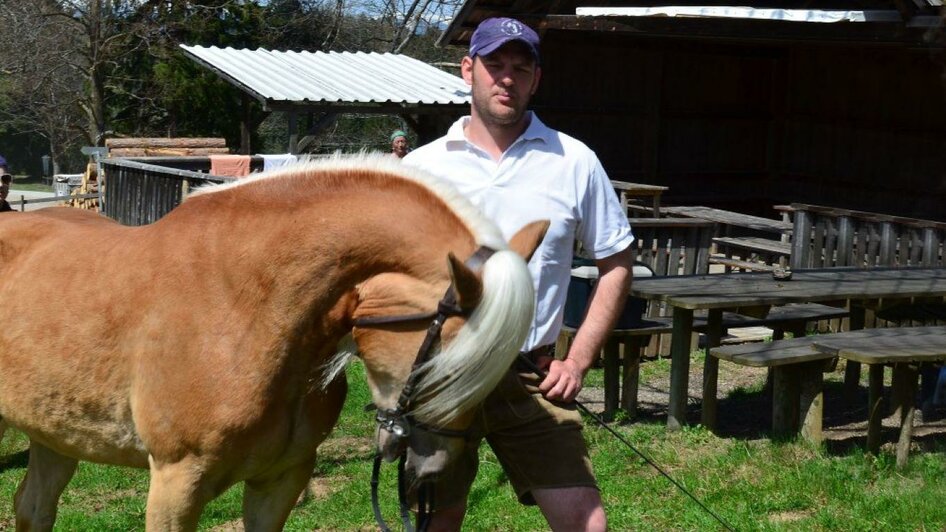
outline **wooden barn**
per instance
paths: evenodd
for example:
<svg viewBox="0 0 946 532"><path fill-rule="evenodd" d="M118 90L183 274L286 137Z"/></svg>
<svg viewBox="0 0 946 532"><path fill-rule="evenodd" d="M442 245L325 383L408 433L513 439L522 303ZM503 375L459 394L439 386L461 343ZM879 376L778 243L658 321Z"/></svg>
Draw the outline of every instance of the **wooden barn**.
<svg viewBox="0 0 946 532"><path fill-rule="evenodd" d="M746 8L722 8L709 3L682 2L673 7L652 7L633 2L506 0L467 0L440 42L466 46L478 21L491 16L515 16L538 30L542 38L543 81L532 106L546 123L582 139L597 151L612 179L668 186L665 204L700 204L774 217L774 204L802 202L946 221L946 46L940 0L792 2L784 1L739 3Z"/></svg>

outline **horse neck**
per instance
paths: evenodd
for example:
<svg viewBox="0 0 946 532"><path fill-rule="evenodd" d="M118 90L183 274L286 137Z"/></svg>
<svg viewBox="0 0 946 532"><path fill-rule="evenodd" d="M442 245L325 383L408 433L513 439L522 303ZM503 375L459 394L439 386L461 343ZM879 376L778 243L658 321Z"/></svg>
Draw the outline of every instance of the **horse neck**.
<svg viewBox="0 0 946 532"><path fill-rule="evenodd" d="M421 280L446 284L446 259L448 251L464 258L475 249L475 239L453 212L410 186L394 186L386 189L354 187L350 190L333 190L330 195L313 191L285 198L269 197L254 202L251 190L234 189L226 192L247 192L246 198L213 197L195 198L193 207L168 224L167 233L174 234L188 226L201 228L200 238L196 239L194 253L206 256L205 262L239 291L244 302L253 305L254 311L275 316L288 326L304 329L314 320L324 333L339 336L347 333L346 320L354 303L355 286L376 275L388 272L404 273Z"/></svg>

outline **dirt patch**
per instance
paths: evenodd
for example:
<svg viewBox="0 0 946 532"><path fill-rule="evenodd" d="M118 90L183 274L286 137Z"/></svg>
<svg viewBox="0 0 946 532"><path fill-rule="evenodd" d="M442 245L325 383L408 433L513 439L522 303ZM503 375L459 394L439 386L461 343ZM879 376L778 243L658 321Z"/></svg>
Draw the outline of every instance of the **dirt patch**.
<svg viewBox="0 0 946 532"><path fill-rule="evenodd" d="M773 523L789 523L798 521L809 517L813 514L811 512L793 511L788 511L786 512L780 512L769 515L769 521Z"/></svg>
<svg viewBox="0 0 946 532"><path fill-rule="evenodd" d="M242 519L236 519L216 526L210 529L211 532L241 532L245 531Z"/></svg>
<svg viewBox="0 0 946 532"><path fill-rule="evenodd" d="M334 437L328 439L320 445L318 451L320 460L339 461L345 461L353 459L361 459L374 453L374 444L370 439L361 437Z"/></svg>
<svg viewBox="0 0 946 532"><path fill-rule="evenodd" d="M352 480L345 477L337 476L332 477L313 477L310 481L304 496L316 501L328 499L330 495L336 492L345 484Z"/></svg>

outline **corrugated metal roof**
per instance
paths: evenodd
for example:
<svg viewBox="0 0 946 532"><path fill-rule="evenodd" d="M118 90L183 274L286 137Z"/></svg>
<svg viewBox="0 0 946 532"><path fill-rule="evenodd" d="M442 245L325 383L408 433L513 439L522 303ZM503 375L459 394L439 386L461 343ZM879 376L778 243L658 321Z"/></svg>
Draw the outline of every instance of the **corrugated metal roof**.
<svg viewBox="0 0 946 532"><path fill-rule="evenodd" d="M215 71L258 99L270 103L309 103L439 105L468 105L470 101L469 88L461 78L404 55L386 53L282 51L238 49L181 45L182 49L199 63Z"/></svg>

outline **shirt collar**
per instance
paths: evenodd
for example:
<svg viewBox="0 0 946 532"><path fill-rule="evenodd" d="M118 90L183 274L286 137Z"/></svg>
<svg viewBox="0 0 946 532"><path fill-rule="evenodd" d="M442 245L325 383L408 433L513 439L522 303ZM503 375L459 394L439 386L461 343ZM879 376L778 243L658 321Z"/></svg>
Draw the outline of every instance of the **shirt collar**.
<svg viewBox="0 0 946 532"><path fill-rule="evenodd" d="M531 111L527 111L530 117L530 122L525 131L513 142L513 146L521 141L539 140L548 143L551 141L552 131L539 119L535 113ZM463 130L470 120L469 114L456 121L449 129L446 135L447 144L456 143L456 147L465 147L468 141Z"/></svg>

